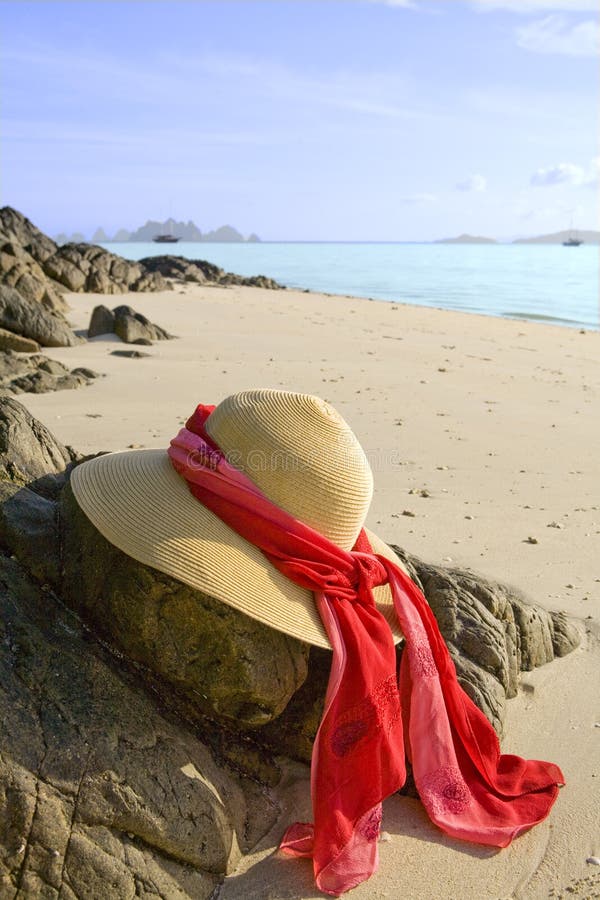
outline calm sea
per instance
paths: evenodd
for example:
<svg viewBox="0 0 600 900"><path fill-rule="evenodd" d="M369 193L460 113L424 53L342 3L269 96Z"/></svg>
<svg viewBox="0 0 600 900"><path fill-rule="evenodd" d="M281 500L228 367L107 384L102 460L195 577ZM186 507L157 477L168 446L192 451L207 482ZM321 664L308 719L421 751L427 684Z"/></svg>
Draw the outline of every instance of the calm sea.
<svg viewBox="0 0 600 900"><path fill-rule="evenodd" d="M599 247L590 245L571 248L560 245L464 245L404 243L180 243L171 246L148 243L104 244L107 249L131 259L167 253L209 261L229 271L248 276L260 274L269 276L289 287L491 315L531 320L587 329L599 329Z"/></svg>

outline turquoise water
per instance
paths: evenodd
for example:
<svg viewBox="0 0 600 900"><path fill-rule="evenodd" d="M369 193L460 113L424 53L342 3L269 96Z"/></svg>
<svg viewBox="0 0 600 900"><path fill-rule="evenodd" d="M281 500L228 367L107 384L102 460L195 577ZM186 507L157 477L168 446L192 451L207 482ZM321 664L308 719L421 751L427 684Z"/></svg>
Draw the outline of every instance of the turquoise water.
<svg viewBox="0 0 600 900"><path fill-rule="evenodd" d="M599 329L599 247L591 245L569 248L558 245L485 245L344 243L181 243L171 246L143 243L104 244L106 248L130 259L169 253L190 258L205 259L229 271L246 276L261 274L274 278L289 287L471 312L494 316L525 319L581 328Z"/></svg>

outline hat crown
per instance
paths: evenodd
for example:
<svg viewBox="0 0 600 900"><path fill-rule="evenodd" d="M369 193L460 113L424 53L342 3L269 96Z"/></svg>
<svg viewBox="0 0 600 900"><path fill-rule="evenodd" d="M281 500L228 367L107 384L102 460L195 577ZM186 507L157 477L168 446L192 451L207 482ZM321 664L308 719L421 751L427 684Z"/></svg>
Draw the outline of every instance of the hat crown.
<svg viewBox="0 0 600 900"><path fill-rule="evenodd" d="M264 389L240 392L223 400L205 422L206 430L232 464L245 473L271 501L299 520L318 531L334 543L347 550L352 548L364 523L372 497L373 480L368 461L356 437L344 419L326 402L312 395Z"/></svg>

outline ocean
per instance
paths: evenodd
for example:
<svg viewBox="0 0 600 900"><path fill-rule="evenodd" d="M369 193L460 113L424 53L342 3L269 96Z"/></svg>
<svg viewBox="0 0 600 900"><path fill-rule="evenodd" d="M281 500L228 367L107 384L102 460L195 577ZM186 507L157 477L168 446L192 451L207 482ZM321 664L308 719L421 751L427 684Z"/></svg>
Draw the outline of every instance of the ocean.
<svg viewBox="0 0 600 900"><path fill-rule="evenodd" d="M132 260L168 253L194 259L205 259L229 271L246 276L262 274L275 279L288 287L511 318L543 322L562 326L600 330L599 248L596 244L573 247L534 244L504 245L393 243L179 243L174 245L147 243L106 243L105 248Z"/></svg>

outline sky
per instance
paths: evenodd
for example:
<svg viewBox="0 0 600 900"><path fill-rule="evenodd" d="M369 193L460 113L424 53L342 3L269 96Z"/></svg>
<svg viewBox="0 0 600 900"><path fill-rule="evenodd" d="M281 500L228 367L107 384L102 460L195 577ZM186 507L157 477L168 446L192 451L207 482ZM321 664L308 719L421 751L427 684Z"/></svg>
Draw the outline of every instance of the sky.
<svg viewBox="0 0 600 900"><path fill-rule="evenodd" d="M597 0L243 0L70 0L1 0L0 5L0 205L15 206L47 233L80 231L89 238L99 225L111 236L119 227L134 229L150 218L193 220L204 232L226 223L267 240L427 241L465 232L504 239L576 228L598 228L599 139L598 135L600 19Z"/></svg>

